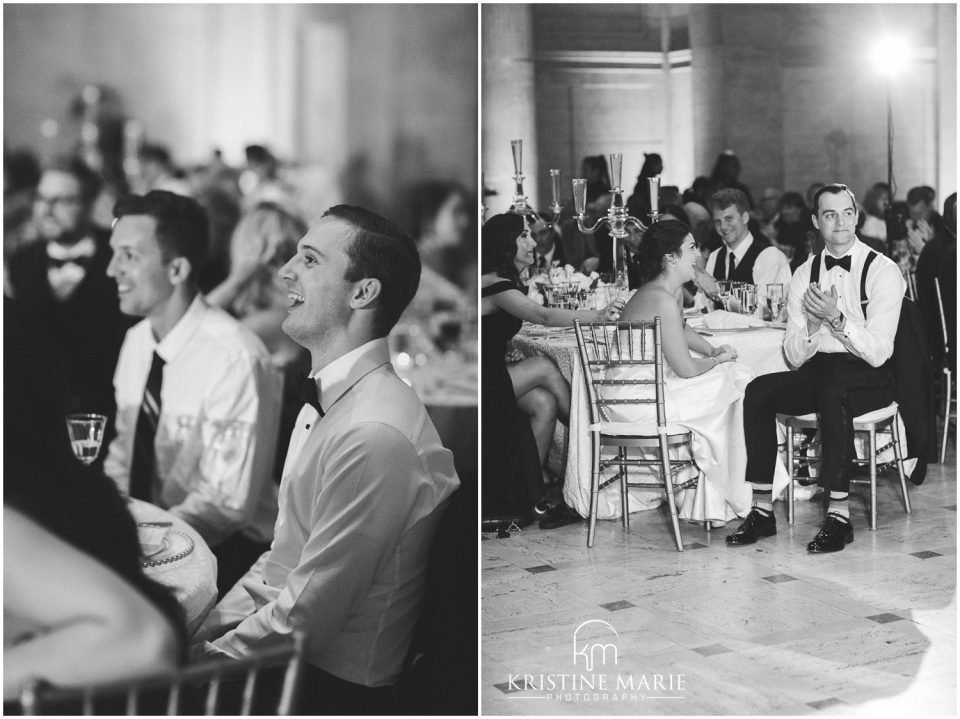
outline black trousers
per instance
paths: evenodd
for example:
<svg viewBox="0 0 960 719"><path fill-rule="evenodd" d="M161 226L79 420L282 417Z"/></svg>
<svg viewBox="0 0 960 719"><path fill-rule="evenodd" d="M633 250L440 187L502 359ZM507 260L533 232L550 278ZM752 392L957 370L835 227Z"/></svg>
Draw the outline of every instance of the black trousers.
<svg viewBox="0 0 960 719"><path fill-rule="evenodd" d="M874 368L863 360L849 353L818 353L796 371L768 374L757 378L747 386L744 402L744 427L747 455L746 480L756 484L772 484L777 454L776 415L780 413L799 415L818 412L822 443L822 460L818 483L825 489L844 492L849 489L850 463L855 458L853 438L853 417L888 405L895 399L891 375L885 368Z"/></svg>
<svg viewBox="0 0 960 719"><path fill-rule="evenodd" d="M271 548L269 543L259 543L249 539L238 532L232 535L222 542L211 548L218 562L217 578L218 600L244 575L263 553Z"/></svg>

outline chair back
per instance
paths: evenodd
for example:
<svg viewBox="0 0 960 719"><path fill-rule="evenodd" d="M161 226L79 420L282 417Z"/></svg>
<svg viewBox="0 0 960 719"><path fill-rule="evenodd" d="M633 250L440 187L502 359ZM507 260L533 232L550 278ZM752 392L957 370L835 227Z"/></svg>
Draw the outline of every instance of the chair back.
<svg viewBox="0 0 960 719"><path fill-rule="evenodd" d="M661 334L661 318L657 317L651 322L602 322L581 324L579 320L573 321L588 394L591 425L607 420L605 408L616 405L656 404L657 427L665 428L667 424L664 397ZM607 379L607 371L613 368L648 364L654 367L654 379L640 377L633 379ZM636 390L628 393L608 391L618 387L629 387Z"/></svg>
<svg viewBox="0 0 960 719"><path fill-rule="evenodd" d="M288 715L295 713L299 686L303 647L303 636L296 632L289 643L263 650L238 660L228 658L208 660L173 671L126 681L112 682L69 688L55 687L41 680L28 681L21 692L20 703L24 715L60 714L77 714L168 715L265 714ZM264 681L268 670L274 678L282 671L282 681L278 689L275 682Z"/></svg>

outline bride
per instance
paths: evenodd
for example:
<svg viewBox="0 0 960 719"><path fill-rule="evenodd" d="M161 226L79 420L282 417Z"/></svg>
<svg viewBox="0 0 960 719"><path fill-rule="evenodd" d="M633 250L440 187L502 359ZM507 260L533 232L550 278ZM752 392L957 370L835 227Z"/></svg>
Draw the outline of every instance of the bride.
<svg viewBox="0 0 960 719"><path fill-rule="evenodd" d="M674 220L664 220L653 225L643 234L637 258L642 284L623 310L620 321L651 321L660 316L667 420L691 430L693 458L700 472L699 486L677 493L679 516L684 519L722 523L749 511L751 494L744 477L746 459L742 418L742 400L746 386L753 377L751 368L738 363L735 349L728 345L714 347L685 323L682 313L682 286L695 277L695 267L700 254L692 235L686 225ZM641 422L656 421L653 405L613 405L604 409L610 421ZM657 492L662 499L662 491L630 489L633 510L651 507L651 492ZM653 373L653 367L649 365L610 369L607 378L626 379L628 374Z"/></svg>

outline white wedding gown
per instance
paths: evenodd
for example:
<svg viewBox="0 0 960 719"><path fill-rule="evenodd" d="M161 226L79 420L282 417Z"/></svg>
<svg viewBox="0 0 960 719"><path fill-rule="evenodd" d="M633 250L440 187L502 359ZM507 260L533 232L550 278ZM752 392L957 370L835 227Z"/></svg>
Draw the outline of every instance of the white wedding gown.
<svg viewBox="0 0 960 719"><path fill-rule="evenodd" d="M679 424L692 432L692 454L700 473L699 486L678 492L677 499L680 518L693 521L729 521L748 512L751 504L751 487L745 480L746 456L743 429L743 398L746 386L755 375L746 365L733 362L721 364L700 375L690 378L680 378L663 362L667 422ZM617 422L656 424L656 405L612 405L604 408L608 421ZM630 489L629 512L648 509L664 501L663 489ZM654 368L651 364L612 368L606 372L606 379L654 378ZM619 482L614 482L601 492L601 501L619 503ZM618 387L604 389L606 397L623 396L637 388ZM671 449L674 457L689 458L688 449ZM658 470L645 468L632 468L629 473ZM612 476L615 469L606 470L602 480Z"/></svg>

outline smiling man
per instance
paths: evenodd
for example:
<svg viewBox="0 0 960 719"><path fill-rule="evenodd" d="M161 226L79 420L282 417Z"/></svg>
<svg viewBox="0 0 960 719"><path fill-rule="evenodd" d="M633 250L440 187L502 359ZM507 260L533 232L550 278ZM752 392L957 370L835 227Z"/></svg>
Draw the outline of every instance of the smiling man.
<svg viewBox="0 0 960 719"><path fill-rule="evenodd" d="M735 189L723 189L711 196L710 205L714 225L724 244L709 255L705 269L706 277L698 276L697 285L709 292L714 292L716 286L709 278L719 281L725 280L752 283L761 287L766 284L779 283L785 287L789 285L791 277L790 267L785 255L762 237L755 237L749 230L749 201L744 193Z"/></svg>
<svg viewBox="0 0 960 719"><path fill-rule="evenodd" d="M789 287L788 322L783 348L786 359L797 370L760 376L747 386L743 411L747 456L746 480L752 484L754 506L739 529L725 539L729 546L743 546L777 533L772 507L772 483L777 455L776 415L818 413L822 442L822 461L817 482L829 493L829 510L823 527L807 546L808 553L838 552L854 539L848 504L850 465L853 456L853 417L889 405L894 399L893 378L884 364L892 355L905 285L897 265L859 240L855 233L858 214L855 196L845 185L831 184L817 190L812 218L825 243L825 251L814 255L798 268ZM865 289L866 303L862 303L861 288Z"/></svg>
<svg viewBox="0 0 960 719"><path fill-rule="evenodd" d="M197 636L209 640L204 651L239 658L299 631L306 637L303 711L327 714L388 714L397 712L395 688L422 604L430 544L448 499L459 484L450 451L444 449L421 401L392 369L386 337L418 289L421 265L413 240L383 218L357 207L337 206L329 209L300 242L295 256L279 271L289 290L289 310L282 329L312 354L312 374L304 383L304 405L291 438L280 489L280 509L273 546L215 608Z"/></svg>
<svg viewBox="0 0 960 719"><path fill-rule="evenodd" d="M209 307L198 293L196 276L207 252L207 218L197 201L160 190L142 196L134 195L118 200L110 243L113 254L106 273L114 279L122 313L145 318L128 331L121 350L114 379L117 407L115 440L111 443L104 469L132 497L155 503L187 522L200 533L218 558L218 588L224 593L269 546L277 511L277 489L272 474L283 380L258 337L220 309Z"/></svg>

